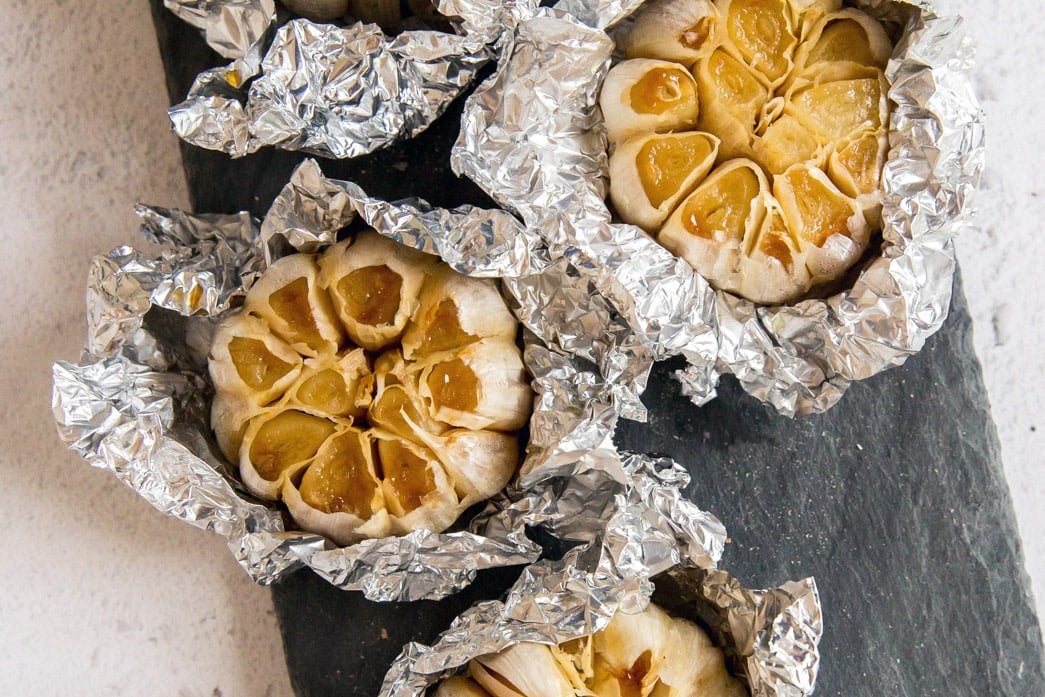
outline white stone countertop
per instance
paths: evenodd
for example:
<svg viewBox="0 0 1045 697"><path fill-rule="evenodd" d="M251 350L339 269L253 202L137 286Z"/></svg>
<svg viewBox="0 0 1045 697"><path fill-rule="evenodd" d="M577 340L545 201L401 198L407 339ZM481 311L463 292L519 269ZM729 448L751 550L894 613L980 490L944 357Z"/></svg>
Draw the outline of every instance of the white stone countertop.
<svg viewBox="0 0 1045 697"><path fill-rule="evenodd" d="M0 484L2 528L8 531L7 560L0 570L0 693L106 695L161 694L182 696L291 695L269 591L251 584L219 538L160 514L107 473L92 469L58 441L50 410L51 362L76 359L84 343L84 279L91 258L121 244L141 245L131 207L138 201L177 208L188 205L177 145L166 118L167 97L148 2L129 0L89 3L0 0L0 223L2 298L0 305ZM941 10L965 15L979 45L978 90L989 121L989 169L979 199L977 224L960 239L959 254L975 325L975 342L989 390L1039 610L1045 609L1045 324L1045 173L1041 116L1045 111L1045 52L1039 38L1045 23L1045 4L1035 0L941 0Z"/></svg>

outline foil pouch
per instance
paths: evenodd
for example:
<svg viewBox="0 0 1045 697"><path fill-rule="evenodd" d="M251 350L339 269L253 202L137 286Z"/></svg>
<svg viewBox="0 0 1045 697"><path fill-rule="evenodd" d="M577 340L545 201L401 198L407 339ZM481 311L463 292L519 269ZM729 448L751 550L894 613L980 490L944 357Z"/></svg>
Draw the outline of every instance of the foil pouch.
<svg viewBox="0 0 1045 697"><path fill-rule="evenodd" d="M727 655L733 674L743 677L755 697L796 697L812 693L819 665L818 643L822 632L822 616L815 582L810 578L769 590L747 590L727 572L714 568L718 555L692 554L700 549L683 544L694 540L688 534L667 534L657 521L672 508L661 506L638 486L592 486L585 482L611 482L604 472L592 470L585 475L558 479L558 501L549 505L575 511L581 517L597 516L606 522L595 535L582 531L594 529L581 523L571 532L570 516L560 515L554 529L563 539L578 542L557 561L543 560L528 567L503 600L479 603L465 612L431 645L407 644L386 675L380 694L384 697L420 696L445 677L461 671L472 658L500 651L518 642L556 644L591 634L605 626L616 612L634 613L643 610L651 598L672 614L701 623ZM635 482L655 470L669 478L680 471L678 465L633 454L621 456L621 464ZM514 505L520 511L530 499L529 517L546 505L532 492Z"/></svg>
<svg viewBox="0 0 1045 697"><path fill-rule="evenodd" d="M551 262L542 241L505 212L463 207L447 212L417 200L390 203L370 198L355 184L326 179L312 160L298 167L261 224L247 215L199 215L139 206L143 234L162 251L154 257L124 246L94 260L88 277L87 348L79 362L54 364L53 410L61 438L93 465L111 471L160 510L225 537L238 562L261 584L305 564L339 588L361 590L372 600L406 600L442 597L470 583L478 568L534 562L542 549L525 535L525 525L547 525L556 517L545 508L540 521L523 517L509 498L496 502L466 530L437 534L419 530L404 537L369 540L341 549L316 534L288 531L278 508L250 497L218 452L209 429L210 387L206 359L215 326L274 258L294 250L314 251L335 240L337 232L358 216L387 237L440 256L462 273L503 278L506 291L529 330L525 359L537 393L522 481L540 482L554 472L607 471L619 487L628 478L611 443L618 416L636 408L649 361L632 366L633 351L625 353L609 338L632 335L620 318L593 294L587 279L560 262ZM681 505L682 479L650 476L640 479L650 493L667 487L669 505ZM701 526L702 514L680 518L694 541L714 539Z"/></svg>
<svg viewBox="0 0 1045 697"><path fill-rule="evenodd" d="M606 206L607 144L596 102L601 83L612 62L615 44L605 30L623 21L640 3L614 0L565 0L517 24L500 55L497 71L468 98L452 161L455 172L468 176L544 238L553 257L566 259L611 302L655 359L683 354L689 365L677 374L685 393L698 405L712 399L719 376L733 373L746 391L788 416L821 412L836 404L851 383L905 362L942 325L949 307L955 260L952 239L968 222L984 159L984 118L971 87L973 45L959 18L938 16L930 1L858 0L849 3L900 29L900 39L887 69L893 108L889 131L890 149L883 177L883 239L880 254L864 265L850 289L825 299L809 299L790 306L764 307L713 289L702 277L635 226L614 223Z"/></svg>
<svg viewBox="0 0 1045 697"><path fill-rule="evenodd" d="M336 158L354 157L413 136L427 128L474 79L477 71L495 55L501 36L522 17L533 11L529 0L443 0L438 9L454 23L457 33L419 29L388 36L376 25L360 23L342 27L297 18L276 28L271 0L217 0L205 3L168 0L167 4L182 18L204 28L210 45L233 45L238 49L221 53L236 60L227 65L204 71L197 77L185 100L168 110L175 133L191 144L241 157L268 145ZM268 16L268 34L253 23L260 16Z"/></svg>

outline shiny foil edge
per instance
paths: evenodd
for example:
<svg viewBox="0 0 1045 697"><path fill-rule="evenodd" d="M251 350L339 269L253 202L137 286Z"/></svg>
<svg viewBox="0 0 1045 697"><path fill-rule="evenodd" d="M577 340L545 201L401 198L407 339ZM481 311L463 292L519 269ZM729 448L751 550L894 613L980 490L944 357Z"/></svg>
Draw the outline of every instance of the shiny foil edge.
<svg viewBox="0 0 1045 697"><path fill-rule="evenodd" d="M164 0L164 6L180 19L201 31L207 44L222 56L229 59L243 58L251 49L261 41L276 19L276 9L274 0L177 0Z"/></svg>
<svg viewBox="0 0 1045 697"><path fill-rule="evenodd" d="M677 374L684 392L698 405L713 399L720 374L734 373L746 391L788 416L825 411L838 401L850 383L899 364L918 350L947 317L954 268L953 237L967 224L983 164L983 116L971 87L972 42L960 29L960 18L937 18L929 1L867 0L855 4L873 14L910 23L888 68L895 108L890 129L891 150L883 177L885 231L883 253L861 272L852 290L824 300L807 300L790 307L762 308L711 288L701 276L634 226L612 224L604 200L606 141L595 114L597 90L610 64L605 34L549 9L517 27L510 48L502 53L498 69L466 102L461 134L451 157L455 171L476 181L494 199L543 233L550 249L589 276L631 326L639 340L658 360L682 353L690 365ZM559 7L583 7L583 20L595 27L610 27L635 8L630 3L568 3Z"/></svg>
<svg viewBox="0 0 1045 697"><path fill-rule="evenodd" d="M241 158L267 145L332 158L352 158L414 136L426 129L474 79L477 71L495 56L502 33L535 10L530 0L510 1L480 0L442 0L440 10L456 25L458 34L425 30L404 31L389 38L377 25L360 23L341 27L297 18L275 29L270 43L263 37L234 57L238 59L229 65L205 71L198 76L185 100L167 110L173 129L186 142ZM242 0L224 0L233 7Z"/></svg>

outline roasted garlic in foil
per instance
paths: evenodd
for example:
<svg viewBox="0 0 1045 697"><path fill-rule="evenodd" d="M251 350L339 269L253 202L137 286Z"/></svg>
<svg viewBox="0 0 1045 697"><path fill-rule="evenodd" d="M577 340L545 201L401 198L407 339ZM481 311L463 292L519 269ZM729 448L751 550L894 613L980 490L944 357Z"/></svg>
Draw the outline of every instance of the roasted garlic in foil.
<svg viewBox="0 0 1045 697"><path fill-rule="evenodd" d="M216 390L210 419L220 446L252 493L266 500L282 500L298 525L343 545L423 529L439 533L452 525L466 508L503 490L521 461L516 432L527 424L533 400L516 340L518 325L492 281L461 276L432 256L404 247L372 231L364 231L326 249L320 257L301 253L282 257L268 268L247 293L242 311L229 315L218 328L210 351L209 371Z"/></svg>
<svg viewBox="0 0 1045 697"><path fill-rule="evenodd" d="M647 45L663 26L685 26L680 39L657 46L674 62L718 65L703 49L715 45L717 5L706 0L649 3L652 19L622 22L636 4L610 1L596 3L564 2L557 6L573 15L547 10L518 25L510 52L501 55L498 72L468 99L453 160L455 170L468 176L545 238L549 248L586 274L632 328L638 341L658 359L682 354L690 365L678 373L684 392L700 405L714 397L718 377L731 372L748 392L787 415L822 412L836 403L851 383L899 364L918 351L946 318L954 269L953 238L968 220L983 164L984 120L971 87L972 45L958 18L939 17L930 1L854 0L844 5L818 0L793 4L808 9L804 19L782 16L792 38L779 34L785 48L779 65L757 35L718 54L718 63L736 68L721 75L749 76L756 62L766 74L750 80L754 101L739 87L732 107L728 89L706 110L702 99L695 120L725 124L717 142L671 134L641 143L637 149L677 151L702 163L745 145L746 139L727 127L744 107L774 130L746 159L757 164L733 170L731 176L761 201L739 227L762 234L771 244L710 256L726 270L737 268L731 255L803 257L784 221L790 217L811 230L801 205L803 189L827 191L833 218L844 219L852 240L867 238L879 215L873 175L863 164L882 160L883 103L893 105L888 121L888 149L879 184L882 238L840 283L844 288L829 297L806 299L791 305L758 305L712 285L635 225L614 223L605 202L605 176L610 173L605 125L596 100L615 53L630 35L636 47ZM777 167L804 151L804 132L827 139L835 122L853 138L843 137L821 171L797 170L780 187L778 206L768 205L757 170L759 157ZM851 128L815 102L853 80L860 85L870 128ZM850 6L881 22L896 43L884 71L888 93L878 78L884 48ZM803 252L814 268L859 255L856 244L837 249L825 239L824 254ZM719 180L697 195L696 210L714 218L714 200L733 184ZM835 61L837 43L863 33L868 40L857 61ZM671 211L670 191L658 204L640 208L653 220ZM665 93L685 95L693 89L681 76ZM782 277L760 285L786 287L792 279ZM690 124L694 115L681 109L673 118ZM808 51L797 45L821 31ZM612 40L600 29L617 25ZM734 35L747 33L742 20ZM776 0L752 7L780 6ZM835 71L852 77L835 81Z"/></svg>

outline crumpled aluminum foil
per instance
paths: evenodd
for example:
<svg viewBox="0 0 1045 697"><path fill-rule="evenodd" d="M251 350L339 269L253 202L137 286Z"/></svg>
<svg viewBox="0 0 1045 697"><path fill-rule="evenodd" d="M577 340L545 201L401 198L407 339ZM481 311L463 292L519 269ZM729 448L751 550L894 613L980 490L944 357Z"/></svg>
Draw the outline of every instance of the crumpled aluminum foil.
<svg viewBox="0 0 1045 697"><path fill-rule="evenodd" d="M288 251L311 250L335 240L336 233L357 215L387 237L442 256L459 271L477 276L504 276L521 300L545 311L524 316L527 326L556 350L541 349L535 337L525 355L541 395L533 419L534 444L524 466L531 476L588 456L589 443L605 444L615 456L607 460L618 482L627 478L611 445L618 414L641 408L638 398L650 361L633 367L608 338L626 332L626 325L602 303L578 304L579 294L591 290L578 274L548 260L544 244L504 211L462 207L446 212L417 199L391 203L369 198L357 185L324 178L313 160L299 166L261 224L246 215L200 216L139 205L143 233L164 250L154 258L124 246L95 261L89 277L87 350L78 364L60 362L54 366L53 410L62 438L95 466L110 470L160 510L224 536L240 564L260 583L270 583L291 569L305 564L339 588L361 590L373 600L408 600L443 597L470 583L478 568L531 562L541 550L525 536L523 526L532 522L513 513L512 524L491 522L487 514L468 531L434 534L425 531L338 548L318 535L287 531L275 506L264 505L247 495L214 448L209 426L209 386L206 357L217 318L243 295L272 258ZM617 381L609 385L600 374L582 367L589 364L616 371ZM508 499L491 505L511 511ZM680 524L696 524L701 516L689 517ZM693 539L711 539L696 530Z"/></svg>
<svg viewBox="0 0 1045 697"><path fill-rule="evenodd" d="M243 58L264 39L266 33L276 18L275 0L164 0L164 6L185 22L201 30L208 45L225 58L236 59Z"/></svg>
<svg viewBox="0 0 1045 697"><path fill-rule="evenodd" d="M621 464L633 483L621 486L602 470L544 480L546 497L536 486L514 507L536 521L549 505L554 510L555 534L587 543L569 550L559 561L543 560L526 568L503 602L489 601L475 605L458 617L433 645L408 644L386 674L380 697L417 697L444 678L460 671L472 658L500 651L517 642L557 644L602 630L617 611L635 613L644 609L651 598L674 615L702 622L731 659L735 674L745 677L754 697L796 697L812 693L820 663L818 645L823 629L818 592L812 578L764 591L746 589L727 572L713 568L722 547L715 546L712 555L698 553L708 546L685 547L695 539L684 528L671 531L671 523L686 519L686 514L649 497L652 491L638 481L650 482L652 471L689 480L683 469L669 461L656 462L641 455L624 456ZM724 541L724 529L709 528L719 545ZM671 498L673 490L670 485L659 492ZM600 525L589 525L591 518L601 521Z"/></svg>
<svg viewBox="0 0 1045 697"><path fill-rule="evenodd" d="M531 0L473 1L444 0L439 10L457 23L459 34L423 30L407 31L388 38L377 25L359 23L344 27L296 19L278 28L266 53L259 42L253 44L230 65L201 72L184 101L168 110L175 133L191 144L241 157L268 145L337 158L348 158L372 152L397 140L410 138L426 129L473 80L477 71L494 56L499 37L522 16L532 13ZM228 16L214 8L238 6L238 0L207 3L219 28ZM216 34L228 34L228 29L213 28Z"/></svg>
<svg viewBox="0 0 1045 697"><path fill-rule="evenodd" d="M824 411L837 402L850 383L899 364L918 350L946 319L955 264L952 240L971 215L969 203L983 167L984 120L971 87L972 45L958 18L939 18L929 1L859 0L852 3L877 16L907 24L888 69L894 108L890 130L891 152L884 172L883 253L864 269L850 290L823 300L808 300L786 307L761 307L710 287L698 274L634 226L613 224L603 201L607 145L596 107L597 92L610 63L613 43L600 28L611 27L636 7L634 2L566 0L555 9L542 10L517 26L497 70L468 100L453 157L454 171L471 177L497 201L544 235L550 250L590 277L657 359L684 354L690 365L678 374L684 391L697 405L712 399L720 375L734 373L745 390L789 416Z"/></svg>

